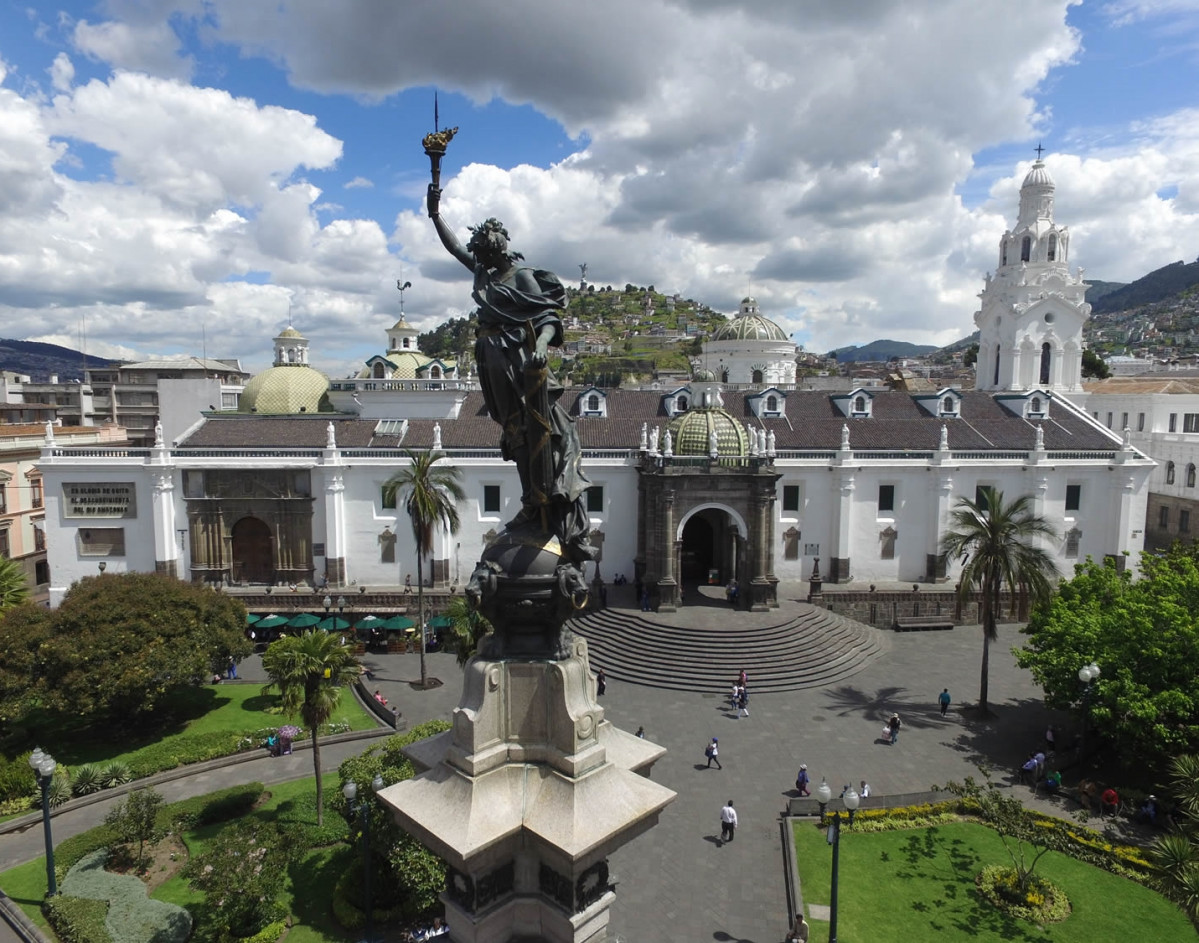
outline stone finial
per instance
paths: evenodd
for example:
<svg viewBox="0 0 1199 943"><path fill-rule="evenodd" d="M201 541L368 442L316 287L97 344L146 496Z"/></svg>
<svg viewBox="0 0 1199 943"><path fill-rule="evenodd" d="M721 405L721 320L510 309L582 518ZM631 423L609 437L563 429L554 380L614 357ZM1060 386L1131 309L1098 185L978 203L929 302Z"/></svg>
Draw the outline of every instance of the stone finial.
<svg viewBox="0 0 1199 943"><path fill-rule="evenodd" d="M432 446L433 450L441 450L442 448L441 427L439 423L435 423L433 430L433 442Z"/></svg>
<svg viewBox="0 0 1199 943"><path fill-rule="evenodd" d="M1123 430L1123 437L1122 446L1124 450L1129 450L1132 448L1131 439L1131 429L1126 425Z"/></svg>
<svg viewBox="0 0 1199 943"><path fill-rule="evenodd" d="M772 430L767 433L767 455L773 458L776 454L776 439L774 431Z"/></svg>
<svg viewBox="0 0 1199 943"><path fill-rule="evenodd" d="M640 440L640 448L643 452L648 450L648 423L643 422L641 429Z"/></svg>
<svg viewBox="0 0 1199 943"><path fill-rule="evenodd" d="M940 432L939 449L941 451L948 451L949 447L948 442L948 429L947 424L942 423Z"/></svg>
<svg viewBox="0 0 1199 943"><path fill-rule="evenodd" d="M336 449L337 447L335 431L335 427L332 421L328 421L326 429L326 449L331 450Z"/></svg>
<svg viewBox="0 0 1199 943"><path fill-rule="evenodd" d="M45 446L51 447L55 445L54 427L53 421L47 420L44 427Z"/></svg>
<svg viewBox="0 0 1199 943"><path fill-rule="evenodd" d="M667 429L663 438L663 456L669 458L673 456L672 437L670 430Z"/></svg>
<svg viewBox="0 0 1199 943"><path fill-rule="evenodd" d="M848 424L843 424L841 431L841 440L840 449L843 451L850 451L850 432Z"/></svg>
<svg viewBox="0 0 1199 943"><path fill-rule="evenodd" d="M161 421L156 421L154 427L154 432L155 438L154 447L160 449L165 447L164 431Z"/></svg>

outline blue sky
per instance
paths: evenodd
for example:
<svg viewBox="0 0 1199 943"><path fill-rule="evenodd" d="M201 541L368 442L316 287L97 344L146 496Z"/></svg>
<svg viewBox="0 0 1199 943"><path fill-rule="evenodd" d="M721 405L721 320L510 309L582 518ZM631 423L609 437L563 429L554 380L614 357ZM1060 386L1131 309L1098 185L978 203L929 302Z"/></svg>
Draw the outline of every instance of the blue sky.
<svg viewBox="0 0 1199 943"><path fill-rule="evenodd" d="M460 127L443 167L444 215L458 227L499 215L530 262L574 281L581 261L598 284L653 284L730 313L751 287L763 310L814 351L885 337L941 345L971 333L977 296L1039 141L1057 185L1057 219L1072 228L1072 258L1092 278L1125 282L1167 263L1199 256L1199 6L1192 0L1144 0L990 8L973 0L866 0L833 6L818 0L608 0L564 13L548 0L501 6L482 0L437 5L307 1L141 0L53 4L0 1L0 304L4 335L75 344L84 325L92 354L131 357L199 353L204 332L210 356L239 356L251 370L268 365L271 338L291 317L311 341L314 364L339 377L381 348L398 311L395 279L412 280L405 311L423 328L469 311L468 276L441 249L421 208L429 167L420 147L438 89L442 124Z"/></svg>

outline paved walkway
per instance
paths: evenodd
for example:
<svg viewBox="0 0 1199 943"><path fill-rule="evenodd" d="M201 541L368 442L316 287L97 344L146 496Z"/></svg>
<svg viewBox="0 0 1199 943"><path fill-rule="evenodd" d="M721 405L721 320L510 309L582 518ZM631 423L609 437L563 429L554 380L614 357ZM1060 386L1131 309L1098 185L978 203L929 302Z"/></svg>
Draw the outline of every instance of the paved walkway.
<svg viewBox="0 0 1199 943"><path fill-rule="evenodd" d="M1040 740L1050 717L1030 676L1016 668L1009 650L1022 641L1016 626L1003 626L991 652L990 699L997 719L985 724L966 723L956 708L977 696L981 645L978 627L890 636L891 652L845 682L828 688L753 697L748 718L735 719L724 698L610 683L603 704L608 719L630 732L643 724L648 738L669 748L652 775L679 795L665 811L657 828L612 856L612 875L618 886L611 927L617 939L645 943L712 940L742 943L777 943L785 933L788 915L781 863L780 820L800 762L806 762L816 786L824 776L837 793L845 783L866 779L876 794L914 792L974 773L973 763L987 762L1006 775ZM429 672L446 683L427 693L412 689L411 681L419 677L419 655L367 655L377 686L411 725L430 718L449 718L460 693L460 671L450 655L428 655ZM169 801L248 781L278 782L311 774L310 752L224 767L158 787ZM0 836L0 870L42 854L40 824L21 833ZM55 817L56 842L102 821L110 801ZM719 808L732 797L742 822L733 844L719 845ZM718 606L693 606L695 625L731 627L730 611ZM329 770L370 743L362 741L322 747L323 766ZM877 734L892 710L899 712L905 723L897 746L885 745ZM703 747L711 736L719 737L723 770L706 769ZM956 709L941 718L935 696L948 686ZM625 593L610 588L609 604L633 609L631 588ZM257 659L249 659L240 670L249 683L262 676ZM802 598L807 586L783 586L779 598ZM1045 811L1061 811L1056 800L1029 801ZM728 665L731 681L740 665Z"/></svg>

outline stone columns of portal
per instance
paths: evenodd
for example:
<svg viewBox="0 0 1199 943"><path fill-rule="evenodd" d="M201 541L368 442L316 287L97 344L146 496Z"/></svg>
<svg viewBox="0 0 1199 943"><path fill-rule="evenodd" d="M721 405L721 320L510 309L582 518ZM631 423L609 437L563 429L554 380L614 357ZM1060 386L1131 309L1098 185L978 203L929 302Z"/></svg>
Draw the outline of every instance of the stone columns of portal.
<svg viewBox="0 0 1199 943"><path fill-rule="evenodd" d="M659 612L675 612L679 603L678 586L675 574L675 560L677 552L675 534L675 491L671 487L661 491L661 508L657 542L661 577L658 582Z"/></svg>
<svg viewBox="0 0 1199 943"><path fill-rule="evenodd" d="M326 545L325 576L330 586L343 586L346 581L346 553L344 495L345 489L344 476L339 468L327 468L326 473L325 496L325 541Z"/></svg>
<svg viewBox="0 0 1199 943"><path fill-rule="evenodd" d="M769 600L771 585L768 579L769 568L770 540L769 502L763 489L755 486L752 491L750 505L752 516L753 569L750 587L751 611L767 611L770 607Z"/></svg>
<svg viewBox="0 0 1199 943"><path fill-rule="evenodd" d="M607 859L618 848L654 826L676 794L648 778L653 763L666 752L662 747L618 729L603 717L583 640L575 640L568 658L535 660L472 658L465 668L463 693L450 730L404 750L419 771L415 777L382 790L379 797L392 811L398 823L449 865L444 902L451 939L459 943L500 943L532 939L554 943L600 943L608 939L609 909L616 895Z"/></svg>

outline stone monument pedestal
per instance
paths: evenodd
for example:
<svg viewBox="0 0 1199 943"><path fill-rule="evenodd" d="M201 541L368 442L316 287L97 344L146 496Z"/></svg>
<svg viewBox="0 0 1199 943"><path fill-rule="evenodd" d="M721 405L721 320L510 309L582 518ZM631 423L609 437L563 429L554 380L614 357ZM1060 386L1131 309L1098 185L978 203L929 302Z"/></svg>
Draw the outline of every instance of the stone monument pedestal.
<svg viewBox="0 0 1199 943"><path fill-rule="evenodd" d="M648 779L652 764L665 753L664 748L620 730L605 720L596 696L584 640L571 639L564 657L475 657L466 665L463 694L450 731L411 746L407 751L420 773L379 793L402 827L447 862L450 869L443 897L451 939L457 943L505 943L522 940L544 940L553 943L599 943L607 939L608 911L615 897L606 859L613 851L652 827L676 793Z"/></svg>

